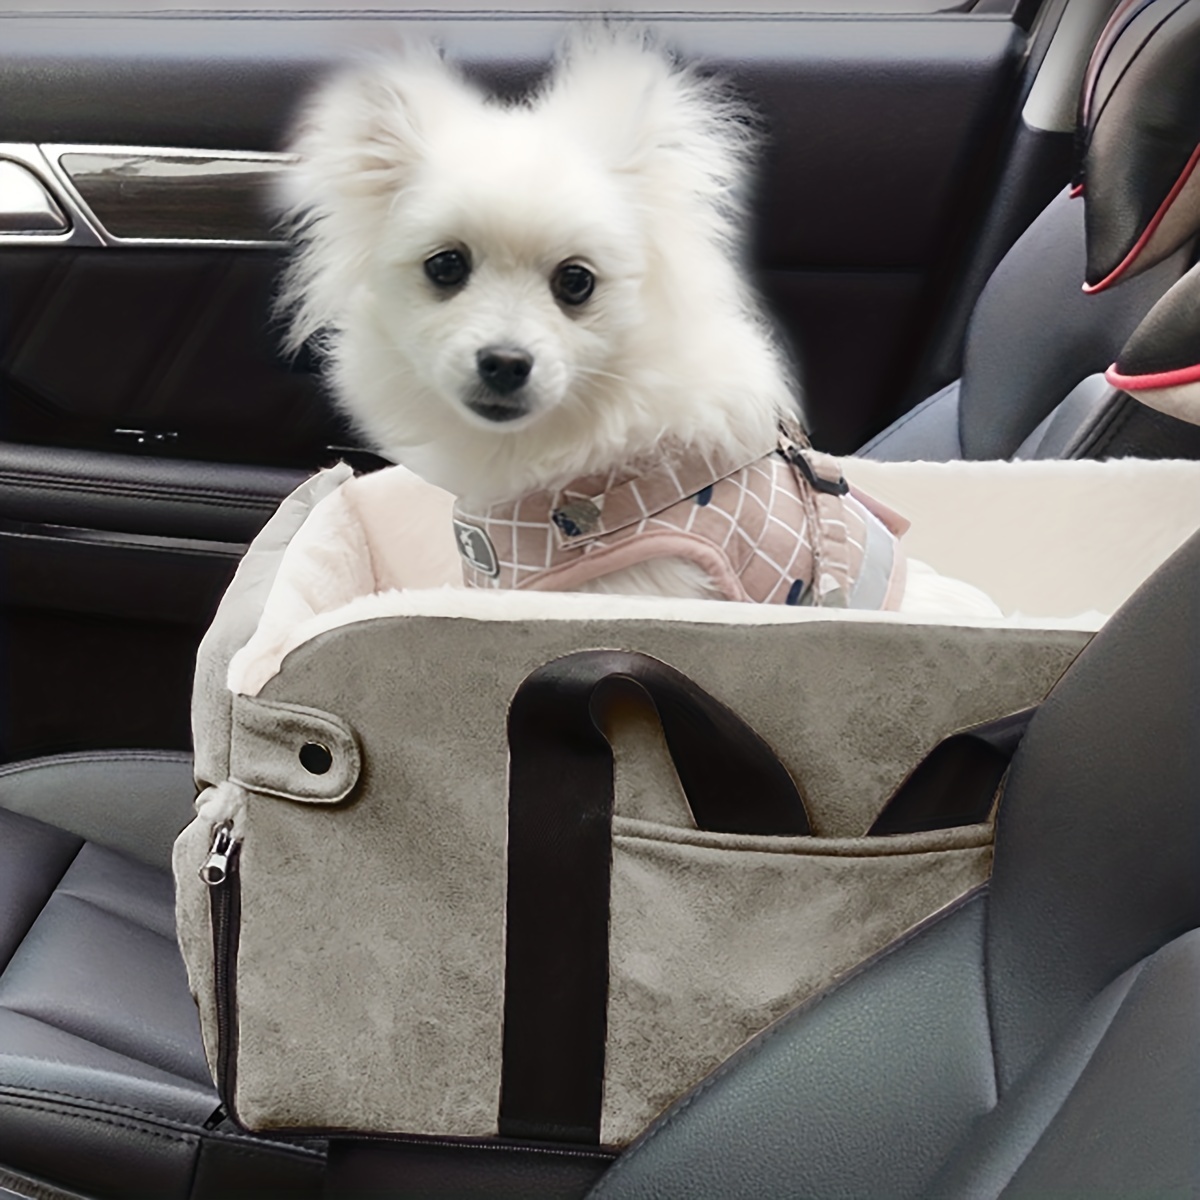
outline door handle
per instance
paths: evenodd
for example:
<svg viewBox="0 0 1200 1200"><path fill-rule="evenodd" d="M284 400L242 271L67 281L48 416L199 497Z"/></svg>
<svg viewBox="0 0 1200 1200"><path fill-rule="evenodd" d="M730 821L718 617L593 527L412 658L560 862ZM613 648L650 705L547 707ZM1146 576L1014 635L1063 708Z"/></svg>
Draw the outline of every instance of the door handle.
<svg viewBox="0 0 1200 1200"><path fill-rule="evenodd" d="M0 240L6 235L60 235L68 231L71 226L62 209L36 175L22 164L11 160L0 160Z"/></svg>
<svg viewBox="0 0 1200 1200"><path fill-rule="evenodd" d="M289 154L159 147L10 143L0 142L0 247L26 245L88 247L169 247L275 249L284 244L271 211L270 193L277 177L293 160Z"/></svg>

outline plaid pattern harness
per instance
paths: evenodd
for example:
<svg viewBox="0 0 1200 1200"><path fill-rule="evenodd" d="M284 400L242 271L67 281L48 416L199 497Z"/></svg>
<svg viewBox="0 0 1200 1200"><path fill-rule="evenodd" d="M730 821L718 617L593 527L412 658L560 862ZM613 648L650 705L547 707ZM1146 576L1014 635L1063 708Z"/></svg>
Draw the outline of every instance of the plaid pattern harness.
<svg viewBox="0 0 1200 1200"><path fill-rule="evenodd" d="M454 526L467 586L515 589L572 590L598 577L658 558L683 558L704 569L724 598L739 601L880 609L898 607L904 586L904 556L898 540L909 525L899 515L847 486L836 459L813 451L798 428L788 423L780 425L776 443L744 463L727 454L683 450L665 454L647 470L614 470L477 511L456 504Z"/></svg>

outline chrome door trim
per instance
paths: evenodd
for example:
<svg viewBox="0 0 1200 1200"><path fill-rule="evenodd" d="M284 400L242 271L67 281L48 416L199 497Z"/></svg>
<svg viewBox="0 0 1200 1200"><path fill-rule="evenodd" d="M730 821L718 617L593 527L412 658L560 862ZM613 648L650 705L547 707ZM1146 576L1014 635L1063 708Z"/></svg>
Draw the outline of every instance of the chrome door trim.
<svg viewBox="0 0 1200 1200"><path fill-rule="evenodd" d="M114 247L236 249L279 248L285 240L272 236L221 235L217 230L195 238L175 232L163 235L148 230L146 235L133 234L113 217L112 205L124 203L118 189L116 193L90 205L63 160L72 158L111 159L116 169L127 163L133 176L140 176L139 166L148 166L147 177L152 177L155 163L162 165L161 195L168 196L172 186L166 180L171 168L194 162L197 169L187 173L188 180L211 188L219 196L222 178L228 178L232 190L247 177L245 173L228 169L237 164L259 167L266 176L285 169L294 157L280 153L202 150L187 148L58 143L35 145L23 143L0 143L0 160L8 159L27 167L47 189L71 223L64 233L0 233L0 247L19 245L90 247ZM121 234L114 233L97 213L96 208L106 209L109 222L123 229ZM240 197L233 196L230 211L235 214L248 212ZM146 205L145 196L132 198L127 202L137 221L136 204ZM219 228L220 214L205 214L203 219L212 216ZM213 170L205 173L204 164L211 164ZM231 224L245 224L233 218Z"/></svg>
<svg viewBox="0 0 1200 1200"><path fill-rule="evenodd" d="M70 229L70 222L41 180L25 164L7 160L0 160L0 233L30 235L62 234Z"/></svg>
<svg viewBox="0 0 1200 1200"><path fill-rule="evenodd" d="M57 179L48 159L38 145L0 142L0 160L9 160L25 166L46 188L69 222L69 228L63 233L0 233L0 248L7 246L38 246L44 248L59 246L84 247L100 247L106 244L103 235L72 193L73 189L65 190Z"/></svg>

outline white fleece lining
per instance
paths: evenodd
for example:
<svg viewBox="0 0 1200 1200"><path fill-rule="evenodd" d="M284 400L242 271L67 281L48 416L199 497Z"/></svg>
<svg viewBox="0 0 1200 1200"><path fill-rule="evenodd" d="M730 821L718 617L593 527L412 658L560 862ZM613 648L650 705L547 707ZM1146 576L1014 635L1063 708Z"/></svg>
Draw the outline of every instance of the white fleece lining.
<svg viewBox="0 0 1200 1200"><path fill-rule="evenodd" d="M851 458L843 466L850 481L913 521L904 541L906 552L942 573L971 583L988 593L1007 615L1000 620L955 618L956 626L1096 629L1200 524L1200 463L1183 461L886 463ZM944 623L946 619L905 614L741 604L731 602L537 592L486 592L462 588L460 563L451 533L452 496L399 467L352 479L318 504L287 547L255 634L230 662L227 684L233 692L255 696L291 650L325 631L354 622L394 616L437 616L474 620L531 621L597 618L755 624L816 620L887 621L913 624Z"/></svg>

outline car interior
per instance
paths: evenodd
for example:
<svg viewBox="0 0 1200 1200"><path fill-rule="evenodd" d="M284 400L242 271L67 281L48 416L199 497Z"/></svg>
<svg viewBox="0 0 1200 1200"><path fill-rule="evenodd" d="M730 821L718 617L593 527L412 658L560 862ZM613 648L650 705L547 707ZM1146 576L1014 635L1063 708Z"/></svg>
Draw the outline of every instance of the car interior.
<svg viewBox="0 0 1200 1200"><path fill-rule="evenodd" d="M285 357L272 298L288 254L267 200L298 103L333 66L407 38L433 39L501 96L538 79L571 20L597 15L590 3L526 0L484 7L452 0L276 4L11 0L0 20L0 1198L245 1197L983 1197L1189 1195L1200 1189L1194 1134L1198 1105L1200 753L1186 726L1200 701L1200 540L1192 538L1101 628L1039 707L1005 777L992 879L769 1027L621 1149L509 1136L482 1141L335 1130L251 1133L232 1119L213 1081L176 936L172 843L193 815L192 698L197 649L246 550L284 499L316 471L342 461L364 474L384 465L330 403L315 352ZM671 46L728 77L761 113L769 135L754 194L751 272L798 363L806 425L818 450L879 460L1200 459L1197 424L1145 404L1104 377L1161 299L1192 294L1200 204L1188 186L1200 129L1200 0L663 0L632 12Z"/></svg>

